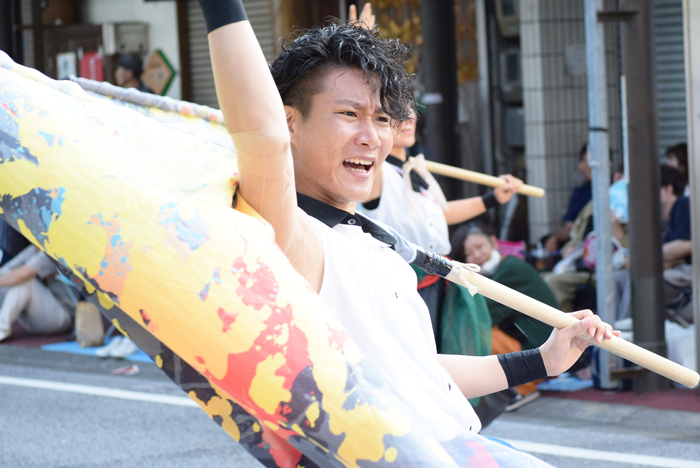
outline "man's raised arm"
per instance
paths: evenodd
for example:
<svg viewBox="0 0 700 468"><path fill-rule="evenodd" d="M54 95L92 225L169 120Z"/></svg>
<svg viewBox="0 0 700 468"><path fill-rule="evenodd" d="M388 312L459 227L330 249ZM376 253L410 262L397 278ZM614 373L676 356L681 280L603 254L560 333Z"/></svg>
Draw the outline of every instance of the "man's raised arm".
<svg viewBox="0 0 700 468"><path fill-rule="evenodd" d="M289 147L289 136L283 104L264 56L245 13L241 0L199 0L206 21L211 58L218 100L225 119L226 126L236 147L240 175L239 190L244 199L274 226L278 243L283 248L290 239L296 213L296 200L292 159Z"/></svg>

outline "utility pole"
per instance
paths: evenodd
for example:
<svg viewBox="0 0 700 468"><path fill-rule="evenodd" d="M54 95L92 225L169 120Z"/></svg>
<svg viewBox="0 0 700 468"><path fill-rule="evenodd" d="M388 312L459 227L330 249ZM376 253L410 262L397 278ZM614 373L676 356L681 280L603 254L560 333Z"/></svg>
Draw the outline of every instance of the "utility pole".
<svg viewBox="0 0 700 468"><path fill-rule="evenodd" d="M665 311L662 274L663 266L661 250L662 239L660 221L660 173L655 141L656 137L653 70L651 39L650 2L643 0L620 0L620 11L628 16L621 22L622 66L627 83L627 108L629 135L629 236L631 288L631 308L633 315L634 343L661 356L667 356L664 325ZM635 393L645 393L669 388L669 380L652 372L646 372L632 381Z"/></svg>
<svg viewBox="0 0 700 468"><path fill-rule="evenodd" d="M420 15L422 27L423 43L421 50L421 77L425 91L420 99L425 106L422 116L425 125L426 157L434 161L459 166L459 135L457 113L457 90L455 24L454 5L452 0L432 0L420 2ZM440 184L447 198L453 199L461 196L460 183L454 179L440 178Z"/></svg>
<svg viewBox="0 0 700 468"><path fill-rule="evenodd" d="M609 155L607 86L605 59L605 39L603 23L599 22L597 16L603 7L603 0L585 0L585 24L589 128L588 151L588 163L592 171L592 182L596 252L596 285L598 314L602 320L611 323L615 321L615 302L612 269L612 234L609 205L610 168ZM610 354L600 349L597 354L597 365L600 387L606 389L613 388L610 372Z"/></svg>

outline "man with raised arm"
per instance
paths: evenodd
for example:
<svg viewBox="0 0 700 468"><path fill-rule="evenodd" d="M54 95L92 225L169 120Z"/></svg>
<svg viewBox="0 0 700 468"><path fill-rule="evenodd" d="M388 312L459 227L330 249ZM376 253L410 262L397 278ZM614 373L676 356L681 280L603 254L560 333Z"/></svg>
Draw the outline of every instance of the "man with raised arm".
<svg viewBox="0 0 700 468"><path fill-rule="evenodd" d="M531 380L559 374L574 363L588 343L575 337L586 330L599 341L612 336L610 328L587 310L573 314L583 320L556 332L539 350L485 357L437 355L426 307L416 292L415 274L393 247L397 240L379 226L354 212L356 203L367 200L376 172L392 146L392 128L407 120L413 104L409 79L403 65L408 49L395 41L381 39L377 33L352 25L334 25L306 32L287 45L271 67L272 76L239 0L200 0L206 22L218 99L238 154L240 195L275 228L277 242L296 269L318 293L394 391L438 441L453 437L455 430L479 431L480 424L466 398L483 395Z"/></svg>

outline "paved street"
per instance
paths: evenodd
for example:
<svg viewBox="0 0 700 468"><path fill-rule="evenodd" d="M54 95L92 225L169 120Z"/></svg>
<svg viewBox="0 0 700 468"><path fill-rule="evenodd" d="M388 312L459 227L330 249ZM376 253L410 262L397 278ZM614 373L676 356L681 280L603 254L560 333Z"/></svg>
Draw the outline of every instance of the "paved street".
<svg viewBox="0 0 700 468"><path fill-rule="evenodd" d="M668 468L675 467L700 467L700 413L663 410L627 405L544 397L515 411L501 416L484 430L483 434L507 440L519 449L531 452L536 456L560 468L590 468L597 467L620 468L638 468L652 466Z"/></svg>
<svg viewBox="0 0 700 468"><path fill-rule="evenodd" d="M153 365L139 364L142 374L131 376L112 376L110 370L127 365L124 361L109 360L10 346L0 346L0 467L24 468L131 467L135 468L184 467L260 467ZM669 467L700 468L700 413L658 410L634 406L587 402L545 397L512 413L502 416L483 432L487 435L501 438L561 468L607 467L612 468Z"/></svg>

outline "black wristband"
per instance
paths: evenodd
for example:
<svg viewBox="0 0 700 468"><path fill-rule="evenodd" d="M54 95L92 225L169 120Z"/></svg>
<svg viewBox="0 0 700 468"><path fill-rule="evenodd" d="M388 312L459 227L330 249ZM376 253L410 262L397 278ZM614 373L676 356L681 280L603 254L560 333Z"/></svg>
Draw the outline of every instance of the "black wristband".
<svg viewBox="0 0 700 468"><path fill-rule="evenodd" d="M494 207L499 205L500 204L496 198L493 192L488 193L482 196L482 200L487 210Z"/></svg>
<svg viewBox="0 0 700 468"><path fill-rule="evenodd" d="M207 33L226 25L237 22L244 21L248 19L241 0L198 0L206 23Z"/></svg>
<svg viewBox="0 0 700 468"><path fill-rule="evenodd" d="M434 252L429 251L425 252L421 250L416 250L416 257L412 263L414 265L426 271L427 273L445 278L452 271L452 264L451 260Z"/></svg>
<svg viewBox="0 0 700 468"><path fill-rule="evenodd" d="M498 355L498 359L504 371L507 378L509 389L517 386L537 380L543 379L548 377L542 356L539 348Z"/></svg>

